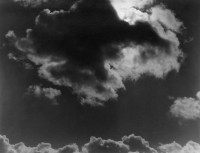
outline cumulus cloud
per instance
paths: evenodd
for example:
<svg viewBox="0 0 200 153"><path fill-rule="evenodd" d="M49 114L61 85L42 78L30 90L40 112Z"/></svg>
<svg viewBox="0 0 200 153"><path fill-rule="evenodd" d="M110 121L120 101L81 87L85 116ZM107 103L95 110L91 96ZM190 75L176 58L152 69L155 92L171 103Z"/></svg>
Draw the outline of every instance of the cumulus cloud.
<svg viewBox="0 0 200 153"><path fill-rule="evenodd" d="M133 133L132 135L123 137L121 141L117 141L110 139L105 140L101 138L91 137L89 142L83 145L84 146L79 146L75 144L66 145L66 146L59 148L52 148L52 145L48 143L41 143L39 144L35 147L30 147L26 146L23 142L15 144L11 144L9 143L9 139L4 136L0 136L0 152L3 153L199 153L200 149L200 144L197 143L192 141L187 142L185 146L182 146L176 142L173 142L169 144L162 144L157 147L157 149L151 148L148 141L147 141L143 138L139 136L135 136Z"/></svg>
<svg viewBox="0 0 200 153"><path fill-rule="evenodd" d="M177 98L174 102L174 103L170 108L170 113L175 117L188 120L195 120L200 118L200 92L197 92L196 97L196 98L189 97Z"/></svg>
<svg viewBox="0 0 200 153"><path fill-rule="evenodd" d="M40 97L44 97L55 102L56 102L56 98L61 95L61 91L60 90L49 87L50 88L45 88L40 85L32 85L30 86L29 86L28 90L28 94L34 95L35 96L39 98Z"/></svg>
<svg viewBox="0 0 200 153"><path fill-rule="evenodd" d="M172 70L179 71L182 53L179 47L179 41L176 34L180 32L182 24L175 16L173 12L160 5L154 6L152 0L134 1L123 0L119 1L115 0L81 0L76 3L68 10L51 11L48 9L43 10L35 19L35 26L31 29L27 29L27 36L23 38L19 38L11 31L6 35L11 40L22 56L38 66L38 72L39 76L57 85L71 87L75 94L79 95L82 103L87 103L93 105L102 105L110 99L116 99L118 96L117 91L120 89L125 89L124 83L127 79L136 80L140 78L143 74L154 76L158 78L163 78Z"/></svg>
<svg viewBox="0 0 200 153"><path fill-rule="evenodd" d="M105 140L101 138L91 137L89 142L80 147L75 144L73 144L67 145L61 148L56 149L52 148L51 144L47 143L41 143L35 147L28 147L23 143L22 142L14 145L10 144L8 139L4 136L0 136L0 149L1 153L52 153L131 153L135 152L142 153L157 153L155 149L151 148L146 140L139 136L136 136L132 134L133 135L123 137L122 140L118 141L110 140L112 139Z"/></svg>
<svg viewBox="0 0 200 153"><path fill-rule="evenodd" d="M153 148L150 146L149 142L145 140L145 139L140 136L137 136L133 134L132 135L126 136L125 135L122 139L124 144L128 145L131 152L132 151L137 151L143 153L157 153L157 151Z"/></svg>
<svg viewBox="0 0 200 153"><path fill-rule="evenodd" d="M91 137L89 143L85 144L83 147L83 152L86 153L103 153L107 152L112 153L128 153L132 152L149 153L156 153L158 152L154 149L150 147L149 142L140 136L135 136L133 133L132 135L126 136L123 137L121 141L115 141L110 139L106 140L104 140L101 138Z"/></svg>
<svg viewBox="0 0 200 153"><path fill-rule="evenodd" d="M104 140L101 138L91 137L89 143L85 144L83 147L83 153L92 153L96 152L101 153L107 152L112 153L127 153L129 150L129 146L124 144L122 141L117 141L119 142L112 140Z"/></svg>
<svg viewBox="0 0 200 153"><path fill-rule="evenodd" d="M200 151L200 144L197 143L192 141L189 141L185 146L181 146L181 145L175 142L174 142L170 144L164 144L160 146L159 147L159 151L160 149L161 153L199 153Z"/></svg>

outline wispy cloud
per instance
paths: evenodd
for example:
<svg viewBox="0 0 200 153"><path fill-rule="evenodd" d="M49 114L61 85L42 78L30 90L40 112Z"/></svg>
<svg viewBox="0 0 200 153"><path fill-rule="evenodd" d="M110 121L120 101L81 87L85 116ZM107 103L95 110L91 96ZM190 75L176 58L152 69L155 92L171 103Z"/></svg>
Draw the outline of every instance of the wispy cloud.
<svg viewBox="0 0 200 153"><path fill-rule="evenodd" d="M28 6L32 7L36 7L42 5L42 4L47 2L50 0L12 0L17 3L18 3L23 6L28 7Z"/></svg>
<svg viewBox="0 0 200 153"><path fill-rule="evenodd" d="M45 88L40 85L32 85L30 86L29 87L27 93L36 97L41 98L39 97L44 97L54 102L56 102L57 97L61 95L62 94L60 90L49 87L50 88Z"/></svg>

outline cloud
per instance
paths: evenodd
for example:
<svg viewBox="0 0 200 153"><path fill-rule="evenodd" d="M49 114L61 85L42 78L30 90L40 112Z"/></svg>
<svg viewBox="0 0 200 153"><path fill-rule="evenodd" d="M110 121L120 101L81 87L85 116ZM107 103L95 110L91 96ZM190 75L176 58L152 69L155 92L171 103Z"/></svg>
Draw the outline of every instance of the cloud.
<svg viewBox="0 0 200 153"><path fill-rule="evenodd" d="M19 60L13 53L9 53L8 56L8 58L15 61L19 61Z"/></svg>
<svg viewBox="0 0 200 153"><path fill-rule="evenodd" d="M12 0L17 3L18 3L23 6L28 7L28 6L32 7L36 7L42 5L42 4L47 2L50 0Z"/></svg>
<svg viewBox="0 0 200 153"><path fill-rule="evenodd" d="M128 9L133 7L136 8L142 9L149 5L152 5L154 2L154 0L139 0L141 1L137 0L110 0L111 3L114 7L115 8L118 10L123 9L121 10L126 9Z"/></svg>
<svg viewBox="0 0 200 153"><path fill-rule="evenodd" d="M174 103L170 108L170 112L174 117L188 120L195 120L200 118L200 92L197 92L196 97L197 98L185 97L181 98L177 98L174 102Z"/></svg>
<svg viewBox="0 0 200 153"><path fill-rule="evenodd" d="M12 40L16 40L16 38L17 38L15 33L13 32L15 31L10 30L10 32L9 30L5 36L7 39Z"/></svg>
<svg viewBox="0 0 200 153"><path fill-rule="evenodd" d="M192 141L189 141L185 146L181 146L181 145L175 142L174 142L170 144L164 144L160 146L159 147L159 151L160 149L161 153L199 153L200 151L200 144L197 143Z"/></svg>
<svg viewBox="0 0 200 153"><path fill-rule="evenodd" d="M11 144L9 143L9 139L4 136L0 136L0 152L3 153L199 153L200 149L200 144L197 143L192 141L188 141L185 146L182 146L176 142L174 142L167 144L162 144L157 147L157 150L151 147L150 148L149 142L140 136L135 136L133 133L132 135L123 137L121 141L116 141L111 139L105 140L101 138L91 137L89 142L83 145L84 146L79 146L75 144L66 145L66 146L59 148L52 148L52 145L48 143L43 143L43 142L39 144L35 147L27 147L23 142L15 144Z"/></svg>
<svg viewBox="0 0 200 153"><path fill-rule="evenodd" d="M129 146L124 144L122 141L119 141L117 142L113 140L103 140L102 138L98 138L92 137L90 138L90 142L84 145L83 148L83 153L102 153L106 152L113 153L128 153L129 149Z"/></svg>
<svg viewBox="0 0 200 153"><path fill-rule="evenodd" d="M151 21L159 21L162 26L163 26L168 29L165 30L172 30L170 31L180 32L181 28L183 25L183 23L175 17L175 16L174 12L166 8L165 6L161 5L157 5L153 7L150 10L151 13L150 18Z"/></svg>
<svg viewBox="0 0 200 153"><path fill-rule="evenodd" d="M115 141L110 139L106 140L105 140L101 138L91 137L89 142L80 147L75 144L73 144L67 145L61 148L56 149L52 148L51 144L47 143L41 143L35 147L28 147L23 143L22 142L14 145L10 144L8 139L4 136L0 136L0 149L1 153L131 153L135 152L144 153L157 153L154 148L150 148L149 143L141 137L140 136L130 135L131 136L127 136L123 137L121 141Z"/></svg>
<svg viewBox="0 0 200 153"><path fill-rule="evenodd" d="M154 149L150 147L149 142L140 136L135 136L133 133L132 135L126 136L123 137L121 141L115 141L110 139L106 140L104 140L101 138L91 137L89 143L85 144L83 147L83 153L106 153L104 152L113 153L128 153L132 152L149 153L156 153L158 152Z"/></svg>
<svg viewBox="0 0 200 153"><path fill-rule="evenodd" d="M157 153L157 151L153 148L150 146L149 142L145 140L145 139L140 136L137 136L133 134L132 135L126 136L125 135L122 139L124 144L128 145L130 150L130 151L134 152L132 151L138 151L142 153L144 152L145 153Z"/></svg>
<svg viewBox="0 0 200 153"><path fill-rule="evenodd" d="M179 41L176 35L180 31L182 24L175 16L173 12L161 5L153 6L153 1L149 0L137 1L130 1L86 0L81 0L76 3L68 10L51 11L45 8L35 19L35 26L31 29L27 29L27 36L22 38L17 37L13 32L9 32L6 36L10 39L12 38L14 46L17 48L23 58L27 59L38 67L38 72L39 76L57 85L64 86L72 88L74 93L80 96L81 102L93 105L102 105L107 101L118 97L117 91L120 89L125 89L124 81L128 79L135 80L139 79L143 74L154 76L158 78L163 78L172 70L178 71L181 63L182 52L179 48Z"/></svg>
<svg viewBox="0 0 200 153"><path fill-rule="evenodd" d="M54 10L57 9L61 8L65 9L70 7L71 6L76 2L79 0L11 0L15 3L22 7L32 9L36 9L34 10L45 8L49 8Z"/></svg>
<svg viewBox="0 0 200 153"><path fill-rule="evenodd" d="M61 91L56 89L50 88L52 87L46 88L45 88L40 85L32 85L30 86L29 86L28 90L28 94L33 95L39 98L40 97L44 97L55 102L56 102L56 98L61 95Z"/></svg>
<svg viewBox="0 0 200 153"><path fill-rule="evenodd" d="M123 0L110 0L112 6L113 6L117 13L120 19L125 20L129 18L129 23L133 22L138 19L146 20L148 17L148 13L146 13L140 10L145 10L146 5L147 6L152 6L154 4L154 0Z"/></svg>

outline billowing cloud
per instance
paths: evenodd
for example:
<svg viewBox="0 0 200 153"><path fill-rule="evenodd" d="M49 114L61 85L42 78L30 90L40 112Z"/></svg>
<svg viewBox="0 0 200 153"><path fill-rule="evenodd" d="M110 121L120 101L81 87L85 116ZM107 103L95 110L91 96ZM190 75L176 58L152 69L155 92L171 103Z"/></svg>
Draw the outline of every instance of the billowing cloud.
<svg viewBox="0 0 200 153"><path fill-rule="evenodd" d="M35 27L27 30L27 36L23 38L19 38L11 31L6 35L13 43L20 53L23 58L27 59L39 67L38 72L39 76L57 85L71 87L76 94L80 96L81 102L93 105L101 105L110 99L116 99L118 96L117 91L120 89L125 89L124 83L127 79L136 80L140 78L143 74L154 76L158 78L163 78L172 70L179 71L182 53L179 47L179 41L176 34L179 33L183 23L176 19L174 13L163 6L153 6L153 0L134 1L96 0L81 0L76 3L68 10L60 10L51 12L48 8L44 10L35 18Z"/></svg>
<svg viewBox="0 0 200 153"><path fill-rule="evenodd" d="M30 86L29 86L28 90L28 94L34 95L35 96L39 98L40 97L44 97L48 99L54 101L52 102L56 102L56 98L61 95L61 91L60 90L49 87L50 88L45 88L40 85L32 85Z"/></svg>
<svg viewBox="0 0 200 153"><path fill-rule="evenodd" d="M174 142L170 144L164 144L160 146L159 147L159 151L160 149L161 153L199 153L200 151L200 144L197 143L192 141L189 141L185 146L181 146L181 145L175 142Z"/></svg>
<svg viewBox="0 0 200 153"><path fill-rule="evenodd" d="M115 8L118 10L123 9L121 10L131 8L135 7L133 8L143 9L144 7L152 5L155 1L156 0L139 0L141 1L137 0L110 0L111 3L114 7Z"/></svg>
<svg viewBox="0 0 200 153"><path fill-rule="evenodd" d="M88 143L83 146L83 153L102 153L106 152L113 153L128 153L129 149L129 146L124 144L122 141L117 141L119 142L112 140L104 140L101 138L91 137L89 143Z"/></svg>
<svg viewBox="0 0 200 153"><path fill-rule="evenodd" d="M39 144L35 147L30 147L26 146L23 142L15 144L11 144L9 143L9 139L4 136L0 136L0 152L3 153L199 153L200 149L200 144L197 143L192 141L187 142L185 146L182 146L176 142L175 142L168 144L162 144L157 147L157 149L151 148L148 141L147 141L143 138L139 136L136 136L132 134L133 135L123 137L121 141L116 141L111 139L105 140L101 138L91 137L89 142L83 145L84 146L79 146L75 144L66 145L66 146L59 148L52 148L52 145L48 143L41 143Z"/></svg>
<svg viewBox="0 0 200 153"><path fill-rule="evenodd" d="M133 134L132 135L126 136L125 135L122 139L124 144L128 145L130 150L130 151L134 152L132 151L138 151L142 153L157 153L157 151L153 148L150 146L149 142L145 140L145 139L140 136L137 136Z"/></svg>
<svg viewBox="0 0 200 153"><path fill-rule="evenodd" d="M105 140L101 138L91 137L89 142L80 147L75 144L73 144L67 145L61 148L56 149L52 148L51 144L47 143L41 143L35 147L28 147L23 143L22 142L14 145L10 144L8 139L4 136L0 136L0 149L1 153L52 153L131 153L135 152L144 153L157 153L157 151L149 146L149 142L148 142L140 136L136 136L132 134L133 135L123 137L122 140L118 141L110 140L112 139Z"/></svg>
<svg viewBox="0 0 200 153"><path fill-rule="evenodd" d="M200 117L200 92L197 92L196 97L196 98L189 97L177 98L174 103L170 108L170 113L175 117L188 120L192 120L199 119Z"/></svg>

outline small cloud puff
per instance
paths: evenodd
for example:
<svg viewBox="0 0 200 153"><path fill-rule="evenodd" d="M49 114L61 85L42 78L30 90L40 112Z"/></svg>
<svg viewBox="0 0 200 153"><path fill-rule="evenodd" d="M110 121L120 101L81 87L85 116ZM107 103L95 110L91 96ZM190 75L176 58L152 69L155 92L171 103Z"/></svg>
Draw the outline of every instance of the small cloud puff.
<svg viewBox="0 0 200 153"><path fill-rule="evenodd" d="M49 88L45 88L40 85L31 85L30 87L29 85L28 92L27 90L28 94L33 95L36 97L41 98L39 97L44 97L55 102L56 102L56 98L62 94L61 91L50 87Z"/></svg>
<svg viewBox="0 0 200 153"><path fill-rule="evenodd" d="M196 98L189 97L177 98L174 102L174 104L170 107L170 111L171 115L177 118L183 119L186 120L195 120L200 118L200 92L197 92L196 97Z"/></svg>

